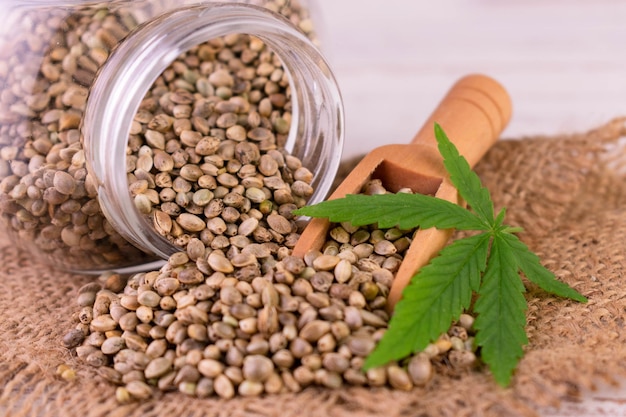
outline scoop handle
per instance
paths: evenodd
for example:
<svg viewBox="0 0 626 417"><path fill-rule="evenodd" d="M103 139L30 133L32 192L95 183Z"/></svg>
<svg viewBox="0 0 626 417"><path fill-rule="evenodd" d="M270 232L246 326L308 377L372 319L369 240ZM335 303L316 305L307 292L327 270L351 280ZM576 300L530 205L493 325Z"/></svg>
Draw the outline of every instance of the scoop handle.
<svg viewBox="0 0 626 417"><path fill-rule="evenodd" d="M440 172L444 180L439 187L436 196L457 204L462 204L457 191L449 181L445 169L441 164L441 156L437 149L437 143L434 133L434 122L438 123L468 162L470 166L474 166L497 140L510 119L512 110L511 100L506 90L495 79L482 75L470 75L460 79L452 87L414 138L411 144L417 144L433 149L432 155L424 155L424 161L432 163L434 171ZM400 267L396 274L388 296L387 307L390 313L402 295L402 291L410 281L415 272L428 263L447 243L452 233L450 229L446 230L431 228L417 231Z"/></svg>
<svg viewBox="0 0 626 417"><path fill-rule="evenodd" d="M471 166L475 165L495 142L510 119L512 111L512 103L509 95L503 86L491 77L478 74L472 74L462 78L454 84L413 139L412 143L437 148L437 144L434 132L434 123L438 123Z"/></svg>

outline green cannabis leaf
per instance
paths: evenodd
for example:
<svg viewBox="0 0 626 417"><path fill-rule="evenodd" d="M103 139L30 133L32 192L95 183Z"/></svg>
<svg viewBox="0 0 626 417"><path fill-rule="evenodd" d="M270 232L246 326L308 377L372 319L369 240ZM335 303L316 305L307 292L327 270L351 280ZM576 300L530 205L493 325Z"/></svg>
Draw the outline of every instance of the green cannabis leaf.
<svg viewBox="0 0 626 417"><path fill-rule="evenodd" d="M522 229L504 225L505 209L495 214L490 194L439 125L435 123L435 136L451 181L468 205L468 209L432 196L417 194L350 195L296 210L294 214L327 218L333 222L349 222L356 226L360 226L377 223L380 228L398 227L403 229L436 227L442 229L474 230L480 233L457 240L446 247L433 259L413 276L396 307L387 331L365 363L365 369L383 365L391 360L398 360L421 350L448 330L452 322L458 319L462 312L471 308L472 293L479 295L472 309L477 315L474 325L476 332L475 342L481 349L482 360L488 365L497 383L508 386L514 370L523 354L523 346L529 342L525 331L527 305L523 294L525 289L520 277L520 272L548 293L586 303L586 298L564 283L557 280L554 274L541 265L539 258L514 234Z"/></svg>

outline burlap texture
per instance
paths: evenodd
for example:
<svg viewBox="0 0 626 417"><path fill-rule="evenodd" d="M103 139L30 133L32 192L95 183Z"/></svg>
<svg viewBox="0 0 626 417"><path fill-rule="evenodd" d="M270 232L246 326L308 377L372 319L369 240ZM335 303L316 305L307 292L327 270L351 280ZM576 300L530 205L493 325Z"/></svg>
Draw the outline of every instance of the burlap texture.
<svg viewBox="0 0 626 417"><path fill-rule="evenodd" d="M61 338L75 323L77 289L94 278L54 271L2 238L0 243L0 415L5 416L285 416L315 415L320 416L534 416L543 407L556 407L563 401L577 401L582 389L593 388L599 381L612 383L626 375L626 334L622 331L626 317L626 293L622 284L626 266L626 119L619 119L588 133L564 137L538 137L498 142L476 169L492 194L497 208L508 207L507 223L524 227L522 238L558 277L589 297L589 304L580 304L551 297L527 284L529 346L509 389L498 388L486 370L473 371L459 377L437 375L428 386L403 392L387 389L344 388L339 390L307 389L303 393L228 400L213 399L197 400L174 392L148 402L119 406L114 399L115 387L104 381L95 370L81 363L62 346ZM56 367L63 362L73 366L78 374L74 382L68 382L55 375Z"/></svg>

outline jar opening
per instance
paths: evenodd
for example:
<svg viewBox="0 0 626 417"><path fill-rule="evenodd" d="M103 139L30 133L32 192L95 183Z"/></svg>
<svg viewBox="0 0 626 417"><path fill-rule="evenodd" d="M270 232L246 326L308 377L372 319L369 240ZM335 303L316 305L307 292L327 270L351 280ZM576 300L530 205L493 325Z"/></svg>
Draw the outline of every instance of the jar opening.
<svg viewBox="0 0 626 417"><path fill-rule="evenodd" d="M177 58L214 40L243 34L257 38L276 54L288 80L291 106L289 128L281 145L285 150L301 159L303 165L312 170L314 192L309 201L321 201L329 191L340 161L343 138L343 112L339 90L327 63L310 40L281 17L267 10L254 6L238 4L210 4L177 9L139 27L121 43L102 68L91 89L83 124L84 146L99 188L99 200L106 217L124 237L144 251L165 258L177 249L170 241L155 232L153 224L138 209L129 192L129 184L124 168L130 136L146 95ZM216 93L220 86L220 81L204 86ZM191 109L184 104L186 98L178 98L183 112ZM275 100L283 100L279 95Z"/></svg>

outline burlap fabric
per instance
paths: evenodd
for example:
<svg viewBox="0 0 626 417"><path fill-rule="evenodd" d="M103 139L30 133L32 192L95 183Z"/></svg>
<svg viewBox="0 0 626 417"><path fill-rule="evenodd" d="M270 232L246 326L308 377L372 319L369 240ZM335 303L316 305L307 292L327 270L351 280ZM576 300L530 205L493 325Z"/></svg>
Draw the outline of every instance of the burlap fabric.
<svg viewBox="0 0 626 417"><path fill-rule="evenodd" d="M592 388L599 382L613 382L626 375L626 290L623 282L626 271L626 120L620 119L588 133L564 137L539 137L499 142L476 169L491 192L497 207L508 206L507 223L522 226L525 230L521 237L559 278L573 286L590 299L588 305L552 298L531 285L527 285L529 345L510 388L500 389L484 369L453 377L438 374L427 387L404 392L387 389L345 388L338 390L312 388L299 393L227 401L216 399L197 400L173 392L148 402L119 406L114 399L114 387L98 376L95 370L81 363L62 346L61 338L75 323L77 289L93 279L52 270L4 239L0 239L0 415L5 416L285 416L501 416L534 416L543 407L557 407L561 402L577 400L582 389ZM56 367L63 362L73 366L78 374L74 382L68 382L55 375Z"/></svg>

